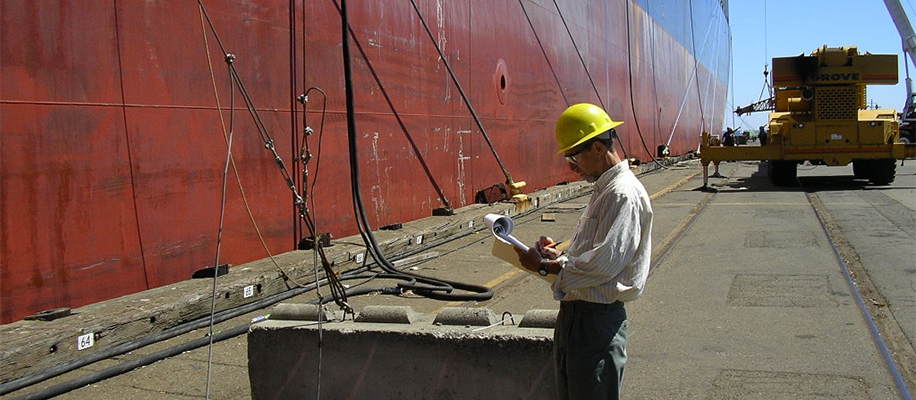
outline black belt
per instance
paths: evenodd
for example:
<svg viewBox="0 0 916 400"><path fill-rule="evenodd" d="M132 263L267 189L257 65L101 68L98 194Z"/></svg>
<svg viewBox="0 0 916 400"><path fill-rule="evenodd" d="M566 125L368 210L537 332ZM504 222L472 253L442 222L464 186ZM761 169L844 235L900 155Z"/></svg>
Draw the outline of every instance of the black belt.
<svg viewBox="0 0 916 400"><path fill-rule="evenodd" d="M590 302L582 300L574 300L570 301L561 301L560 305L561 309L576 310L600 310L622 308L624 307L624 303L620 301L616 301L611 304Z"/></svg>

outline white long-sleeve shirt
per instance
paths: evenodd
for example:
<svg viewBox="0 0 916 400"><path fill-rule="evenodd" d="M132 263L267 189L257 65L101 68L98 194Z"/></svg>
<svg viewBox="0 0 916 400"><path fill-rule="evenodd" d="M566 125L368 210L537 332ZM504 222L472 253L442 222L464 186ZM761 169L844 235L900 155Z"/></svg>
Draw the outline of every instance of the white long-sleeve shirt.
<svg viewBox="0 0 916 400"><path fill-rule="evenodd" d="M566 254L558 258L563 267L552 285L555 299L563 301L579 300L608 304L618 301L626 302L637 299L644 289L649 270L651 254L651 231L653 215L649 197L645 189L630 169L627 161L622 161L603 173L596 182L593 194L577 225Z"/></svg>

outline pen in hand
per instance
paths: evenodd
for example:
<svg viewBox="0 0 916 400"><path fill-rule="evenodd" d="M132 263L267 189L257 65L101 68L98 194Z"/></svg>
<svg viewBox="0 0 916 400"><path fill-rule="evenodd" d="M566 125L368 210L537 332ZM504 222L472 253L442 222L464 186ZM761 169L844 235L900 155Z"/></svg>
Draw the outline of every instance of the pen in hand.
<svg viewBox="0 0 916 400"><path fill-rule="evenodd" d="M553 251L557 251L554 248L560 244L562 242L553 242L539 247L538 249L541 254L542 257L554 258L557 255L551 255L550 252L546 251L546 249L554 249Z"/></svg>

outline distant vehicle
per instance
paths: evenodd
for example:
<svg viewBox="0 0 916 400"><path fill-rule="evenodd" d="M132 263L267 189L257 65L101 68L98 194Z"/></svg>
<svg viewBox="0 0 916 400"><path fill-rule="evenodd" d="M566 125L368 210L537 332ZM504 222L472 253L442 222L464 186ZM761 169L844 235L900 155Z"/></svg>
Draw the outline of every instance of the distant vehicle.
<svg viewBox="0 0 916 400"><path fill-rule="evenodd" d="M911 95L906 103L906 108L900 116L899 137L898 142L905 143L916 143L916 112L913 101L916 94Z"/></svg>
<svg viewBox="0 0 916 400"><path fill-rule="evenodd" d="M900 137L897 142L909 144L912 143L916 143L916 123L913 121L906 121L901 123L899 127L900 133Z"/></svg>
<svg viewBox="0 0 916 400"><path fill-rule="evenodd" d="M736 131L735 134L735 141L736 145L746 145L749 139L747 133L744 131Z"/></svg>
<svg viewBox="0 0 916 400"><path fill-rule="evenodd" d="M766 146L727 147L724 137L721 146L704 139L700 151L704 172L704 185L709 162L741 160L766 160L770 179L777 186L791 186L797 184L797 165L806 162L816 165L841 166L852 164L855 177L868 180L877 185L885 185L894 181L896 170L895 160L916 156L916 147L913 143L911 128L907 137L901 139L896 109L869 109L865 102L866 86L872 84L896 84L898 79L897 56L892 54L859 53L856 47L829 47L825 45L808 55L772 58L772 85L775 89L773 97L736 110L738 114L757 111L772 110L765 128L768 133ZM898 143L907 139L910 144Z"/></svg>

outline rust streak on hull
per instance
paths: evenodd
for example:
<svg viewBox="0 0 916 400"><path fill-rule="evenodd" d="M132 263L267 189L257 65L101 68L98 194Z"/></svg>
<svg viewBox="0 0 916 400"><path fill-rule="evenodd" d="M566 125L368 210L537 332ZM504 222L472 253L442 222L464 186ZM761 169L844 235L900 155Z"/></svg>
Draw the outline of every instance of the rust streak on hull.
<svg viewBox="0 0 916 400"><path fill-rule="evenodd" d="M231 170L220 263L238 264L265 257L258 230L273 253L292 250L302 234L289 190L237 95L234 104L224 57L195 2L122 0L108 1L11 0L0 3L0 238L0 324L43 310L82 305L180 281L214 262L226 148L223 125L234 119L233 158L239 174ZM657 145L668 143L674 155L696 150L701 130L716 131L722 127L727 79L729 28L719 0L667 1L664 7L639 0L563 2L524 0L441 2L429 0L417 2L437 41L431 41L408 1L352 1L351 17L356 118L363 192L374 228L424 217L446 203L457 208L474 202L476 192L506 180L436 52L437 44L449 61L508 170L531 191L576 178L556 154L552 126L568 102L603 102L611 115L626 122L619 130L628 156L648 160ZM259 0L204 2L222 43L226 45L264 124L301 189L301 163L295 162L305 121L322 136L309 139L314 158L308 166L311 179L316 179L310 205L321 231L343 238L356 232L351 205L339 15L334 1ZM313 85L327 92L327 111L321 113L319 96L312 96L306 108L293 100ZM259 225L257 232L249 219L248 208Z"/></svg>

